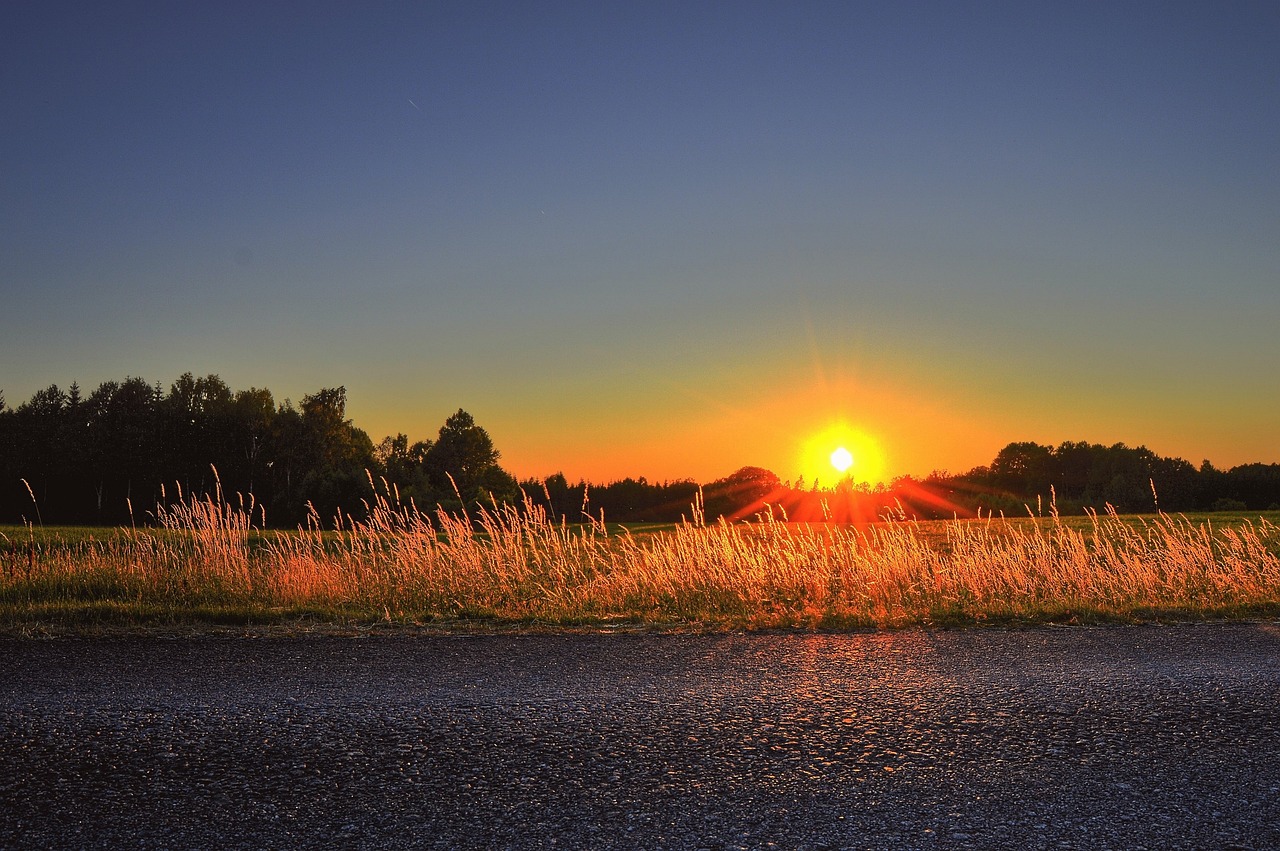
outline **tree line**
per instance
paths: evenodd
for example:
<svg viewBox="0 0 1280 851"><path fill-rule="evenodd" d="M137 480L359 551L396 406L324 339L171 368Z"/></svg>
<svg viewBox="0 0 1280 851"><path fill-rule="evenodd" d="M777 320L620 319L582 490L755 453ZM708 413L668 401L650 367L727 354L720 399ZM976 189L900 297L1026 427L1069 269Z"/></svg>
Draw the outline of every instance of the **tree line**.
<svg viewBox="0 0 1280 851"><path fill-rule="evenodd" d="M194 494L252 495L259 514L254 521L285 528L302 524L314 513L326 527L340 514L359 515L372 497L371 475L398 487L402 498L429 510L441 505L452 510L483 500L510 501L518 497L518 484L497 464L499 455L486 431L461 409L446 420L435 439L410 443L403 434L376 444L346 416L346 387L324 388L299 400L277 402L270 390L253 388L233 392L217 374L198 378L187 372L167 389L139 378L105 382L86 397L74 382L65 392L54 384L12 410L0 403L0 522L30 521L106 525L144 522L156 505Z"/></svg>
<svg viewBox="0 0 1280 851"><path fill-rule="evenodd" d="M937 518L1050 511L1049 500L1064 515L1113 506L1119 512L1280 509L1280 464L1248 464L1224 470L1157 455L1144 447L1065 442L1056 447L1021 441L1002 448L990 464L955 475L937 471L922 479L907 476L871 488L844 482L829 488L787 482L763 468L747 467L704 485L689 479L659 482L633 477L607 483L569 482L563 474L519 482L499 464L500 455L488 433L463 409L448 417L434 438L411 442L407 435L388 436L376 444L346 416L346 388L323 388L294 404L258 387L233 392L217 375L198 377L186 372L166 389L139 378L105 382L86 397L74 382L66 391L52 385L11 409L0 392L0 522L113 525L145 522L157 505L195 494L252 495L257 523L290 529L315 516L327 527L339 516L362 517L376 489L427 513L439 507L454 512L529 499L558 519L672 523L697 511L708 519L753 517L762 513L789 520L863 522L886 518Z"/></svg>

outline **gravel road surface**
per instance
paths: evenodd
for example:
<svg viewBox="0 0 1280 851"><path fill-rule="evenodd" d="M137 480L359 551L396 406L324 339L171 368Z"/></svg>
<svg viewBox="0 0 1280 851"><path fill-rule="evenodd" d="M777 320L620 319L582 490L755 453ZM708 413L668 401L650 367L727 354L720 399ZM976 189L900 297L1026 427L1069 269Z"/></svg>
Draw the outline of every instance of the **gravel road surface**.
<svg viewBox="0 0 1280 851"><path fill-rule="evenodd" d="M1280 848L1280 626L1255 624L1013 631L918 631L837 635L221 638L0 641L0 845L11 848L271 847L428 848Z"/></svg>

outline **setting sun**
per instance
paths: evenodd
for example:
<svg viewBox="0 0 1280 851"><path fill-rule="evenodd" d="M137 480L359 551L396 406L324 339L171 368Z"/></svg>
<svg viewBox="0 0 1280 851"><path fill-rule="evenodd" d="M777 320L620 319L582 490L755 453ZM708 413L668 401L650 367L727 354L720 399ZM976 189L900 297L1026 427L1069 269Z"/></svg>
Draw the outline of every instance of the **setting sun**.
<svg viewBox="0 0 1280 851"><path fill-rule="evenodd" d="M856 483L876 484L885 476L885 457L880 442L866 432L843 423L835 423L807 439L800 448L800 472L808 484L833 485L839 480L848 479Z"/></svg>

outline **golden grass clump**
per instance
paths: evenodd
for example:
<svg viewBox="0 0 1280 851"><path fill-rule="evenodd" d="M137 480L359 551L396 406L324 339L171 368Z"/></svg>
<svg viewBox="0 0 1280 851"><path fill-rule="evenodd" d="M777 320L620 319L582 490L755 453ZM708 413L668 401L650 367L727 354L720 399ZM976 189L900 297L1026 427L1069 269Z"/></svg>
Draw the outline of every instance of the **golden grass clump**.
<svg viewBox="0 0 1280 851"><path fill-rule="evenodd" d="M572 626L624 622L705 628L842 628L923 624L1082 622L1273 615L1280 610L1280 529L1266 518L1218 527L1164 514L1145 519L1093 514L1085 524L1068 524L1056 515L1014 521L993 517L923 523L901 520L862 526L792 524L767 512L750 522L706 521L697 503L688 520L665 532L610 532L602 521L570 526L527 499L522 505L479 506L469 515L421 511L378 488L363 520L340 515L326 531L316 513L295 533L270 533L253 498L189 497L156 509L154 526L72 544L52 541L11 542L0 580L0 617L11 623L106 616L178 623L204 619L258 622L306 616L342 622L384 620L411 623L474 621Z"/></svg>

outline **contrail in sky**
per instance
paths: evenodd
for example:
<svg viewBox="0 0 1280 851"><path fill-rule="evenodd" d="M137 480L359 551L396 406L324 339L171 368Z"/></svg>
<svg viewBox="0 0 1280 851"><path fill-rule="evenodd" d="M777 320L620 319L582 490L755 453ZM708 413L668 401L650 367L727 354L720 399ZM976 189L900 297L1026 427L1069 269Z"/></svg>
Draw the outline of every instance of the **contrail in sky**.
<svg viewBox="0 0 1280 851"><path fill-rule="evenodd" d="M414 108L421 112L421 110L415 102L411 99L409 99L410 104L414 106Z"/></svg>

